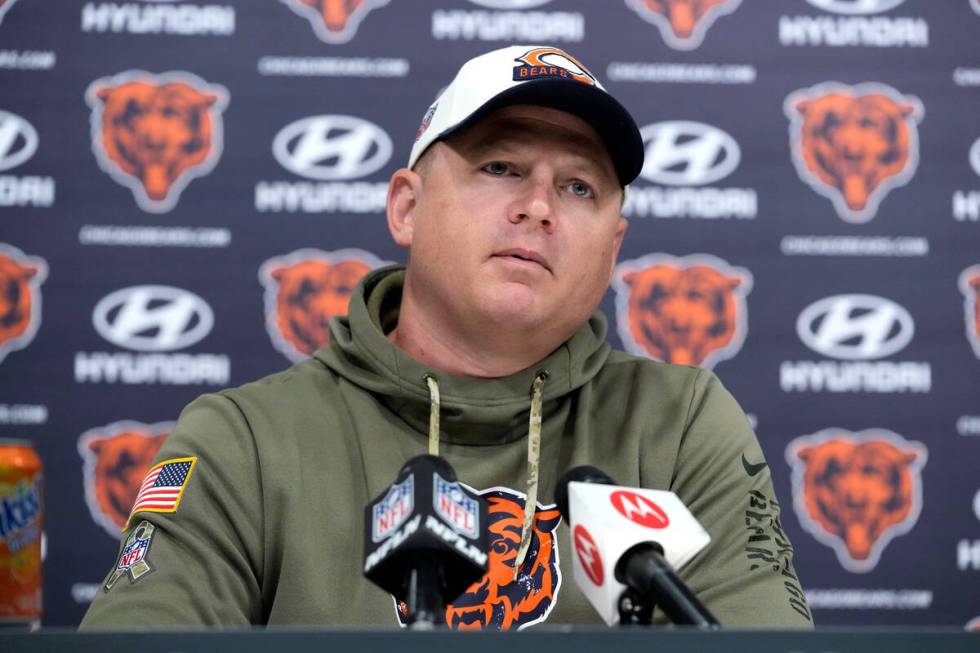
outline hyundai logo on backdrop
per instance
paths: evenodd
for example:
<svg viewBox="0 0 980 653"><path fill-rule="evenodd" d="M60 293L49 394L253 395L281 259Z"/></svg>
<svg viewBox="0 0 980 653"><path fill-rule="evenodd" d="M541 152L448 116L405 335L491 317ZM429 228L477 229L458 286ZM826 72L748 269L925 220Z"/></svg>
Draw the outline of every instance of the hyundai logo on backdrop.
<svg viewBox="0 0 980 653"><path fill-rule="evenodd" d="M210 332L214 322L213 312L208 304L198 296L188 291L169 286L145 285L125 288L109 294L97 303L93 315L93 324L99 334L108 341L120 347L138 351L172 351L185 348L197 343Z"/></svg>
<svg viewBox="0 0 980 653"><path fill-rule="evenodd" d="M320 115L294 121L279 131L273 141L272 150L277 161L286 169L298 175L317 180L351 179L365 176L379 169L389 161L392 151L392 142L387 133L371 122L354 116L338 115Z"/></svg>
<svg viewBox="0 0 980 653"><path fill-rule="evenodd" d="M7 12L14 4L18 0L6 0L6 2L0 2L0 22L2 22L4 16Z"/></svg>
<svg viewBox="0 0 980 653"><path fill-rule="evenodd" d="M39 137L35 128L24 118L11 112L0 110L0 172L12 169L25 163L33 157L39 146ZM55 198L55 182L52 177L31 175L20 176L0 174L0 206L25 206L48 207L53 205Z"/></svg>
<svg viewBox="0 0 980 653"><path fill-rule="evenodd" d="M960 571L976 571L980 570L980 539L971 539L963 538L958 541L957 546L957 566ZM980 491L979 489L973 498L972 506L974 514L979 521L980 519ZM980 618L977 622L978 629L980 629Z"/></svg>
<svg viewBox="0 0 980 653"><path fill-rule="evenodd" d="M826 13L810 15L781 15L778 22L778 36L781 46L838 47L927 47L929 43L929 23L921 16L891 16L879 15L901 6L906 0L806 0L811 6Z"/></svg>
<svg viewBox="0 0 980 653"><path fill-rule="evenodd" d="M182 36L233 36L235 31L236 18L235 7L217 4L178 3L173 0L142 0L142 3L126 2L87 2L81 9L81 31L98 33L159 34Z"/></svg>
<svg viewBox="0 0 980 653"><path fill-rule="evenodd" d="M802 310L796 321L796 332L802 343L814 351L834 360L813 360L783 361L780 367L780 382L783 392L872 392L883 393L928 392L931 388L931 367L928 362L908 361L878 361L902 351L911 341L915 332L914 319L904 307L886 298L868 294L842 294L824 298L811 303Z"/></svg>
<svg viewBox="0 0 980 653"><path fill-rule="evenodd" d="M490 9L511 10L522 10L534 8L546 4L552 0L469 0L470 2Z"/></svg>
<svg viewBox="0 0 980 653"><path fill-rule="evenodd" d="M370 121L356 116L329 114L301 118L282 127L273 138L272 155L285 170L312 181L265 180L257 182L255 189L255 208L261 212L355 213L380 213L384 211L387 197L387 180L369 181L362 179L381 170L389 163L393 149L392 140L385 130Z"/></svg>
<svg viewBox="0 0 980 653"><path fill-rule="evenodd" d="M469 0L470 4L481 8L477 9L451 8L434 10L431 16L431 35L434 40L449 40L509 43L536 43L581 42L585 36L585 17L582 12L537 10L549 4L552 0Z"/></svg>
<svg viewBox="0 0 980 653"><path fill-rule="evenodd" d="M641 135L646 146L646 156L641 176L652 182L665 185L702 185L721 180L736 169L741 159L741 152L737 142L727 133L713 126L693 121L666 121L648 125L641 130Z"/></svg>
<svg viewBox="0 0 980 653"><path fill-rule="evenodd" d="M811 304L800 313L796 325L797 332L803 343L818 353L835 358L847 360L865 360L881 358L900 351L910 342L914 333L914 325L911 315L899 304L877 296L853 294L828 297Z"/></svg>
<svg viewBox="0 0 980 653"><path fill-rule="evenodd" d="M638 181L631 185L624 211L627 217L722 219L755 219L757 212L757 195L755 190L750 188L715 187L710 185L727 177L737 169L741 160L741 149L737 141L729 134L716 126L689 120L655 122L640 128L645 148L645 162ZM643 184L643 181L652 182L653 186Z"/></svg>
<svg viewBox="0 0 980 653"><path fill-rule="evenodd" d="M958 221L980 222L980 190L959 189L954 191L952 202L953 218ZM980 177L980 137L971 144L967 157L970 167Z"/></svg>
<svg viewBox="0 0 980 653"><path fill-rule="evenodd" d="M188 348L200 342L210 333L214 325L214 314L211 308L201 297L184 289L161 285L140 285L121 289L110 293L98 301L93 309L92 322L97 333L109 342L127 351L75 352L75 379L77 383L199 385L226 385L230 377L230 361L227 355L204 353L166 353Z"/></svg>
<svg viewBox="0 0 980 653"><path fill-rule="evenodd" d="M0 111L0 171L10 169L17 166L31 158L37 150L38 144L38 134L32 125L22 117L6 111Z"/></svg>
<svg viewBox="0 0 980 653"><path fill-rule="evenodd" d="M805 0L810 4L820 9L831 12L840 14L857 15L862 15L879 13L890 10L904 3L906 0Z"/></svg>

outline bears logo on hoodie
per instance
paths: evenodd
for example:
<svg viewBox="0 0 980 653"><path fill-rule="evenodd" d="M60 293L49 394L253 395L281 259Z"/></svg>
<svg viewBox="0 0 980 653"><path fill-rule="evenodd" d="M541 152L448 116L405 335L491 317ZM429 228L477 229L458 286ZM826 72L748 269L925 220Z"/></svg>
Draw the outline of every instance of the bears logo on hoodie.
<svg viewBox="0 0 980 653"><path fill-rule="evenodd" d="M455 630L518 630L545 621L556 604L561 582L558 546L556 533L561 517L557 507L537 505L530 549L515 581L514 565L521 539L525 495L506 488L496 487L478 493L488 502L489 559L487 572L482 580L473 584L451 604L446 607L446 625ZM406 605L400 604L396 610L399 621L404 625Z"/></svg>

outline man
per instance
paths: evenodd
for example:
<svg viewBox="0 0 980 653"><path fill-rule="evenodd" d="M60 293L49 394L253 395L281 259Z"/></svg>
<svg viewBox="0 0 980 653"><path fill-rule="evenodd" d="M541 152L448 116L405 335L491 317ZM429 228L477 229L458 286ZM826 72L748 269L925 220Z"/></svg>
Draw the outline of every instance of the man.
<svg viewBox="0 0 980 653"><path fill-rule="evenodd" d="M82 626L295 624L394 625L402 618L391 598L361 577L363 507L393 480L404 461L426 450L427 442L452 464L461 480L484 495L489 505L490 561L487 576L447 607L446 622L454 628L514 629L537 623L599 623L598 617L572 582L568 534L550 500L556 480L573 465L594 464L625 485L670 489L677 493L711 534L712 542L681 573L722 624L807 628L812 622L792 566L792 548L782 532L768 470L742 464L764 458L740 408L711 373L697 368L666 365L613 352L605 342L606 323L596 309L612 275L627 224L620 214L626 186L642 168L643 146L633 119L574 57L550 47L515 46L468 61L423 118L407 168L393 173L388 198L388 224L395 242L410 249L407 269L384 269L365 276L351 301L348 318L333 321L331 343L305 362L256 383L200 398L188 406L156 459L170 496L138 498L118 559Z"/></svg>

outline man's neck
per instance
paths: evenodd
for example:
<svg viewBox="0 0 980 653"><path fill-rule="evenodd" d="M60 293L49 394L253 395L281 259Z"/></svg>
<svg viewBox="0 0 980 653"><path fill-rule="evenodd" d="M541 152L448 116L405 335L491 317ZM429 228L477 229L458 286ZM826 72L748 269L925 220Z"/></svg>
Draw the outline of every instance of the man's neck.
<svg viewBox="0 0 980 653"><path fill-rule="evenodd" d="M507 376L528 368L550 355L566 338L552 334L509 330L498 325L480 325L466 333L457 325L444 324L437 318L438 312L425 310L413 297L407 284L403 293L397 327L387 334L388 339L414 359L430 367L456 375L483 378L497 378Z"/></svg>

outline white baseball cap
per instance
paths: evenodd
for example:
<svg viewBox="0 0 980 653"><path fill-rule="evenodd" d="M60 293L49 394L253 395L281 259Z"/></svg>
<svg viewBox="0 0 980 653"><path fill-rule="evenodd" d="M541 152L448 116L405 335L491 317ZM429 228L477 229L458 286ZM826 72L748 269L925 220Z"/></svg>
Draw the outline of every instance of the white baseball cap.
<svg viewBox="0 0 980 653"><path fill-rule="evenodd" d="M638 175L643 166L644 148L636 123L626 109L604 89L593 74L575 58L559 48L533 45L505 47L476 57L464 63L454 79L424 114L407 165L412 168L425 150L432 144L475 122L495 109L514 104L529 104L554 108L579 116L594 128L607 148L620 182L625 187Z"/></svg>

